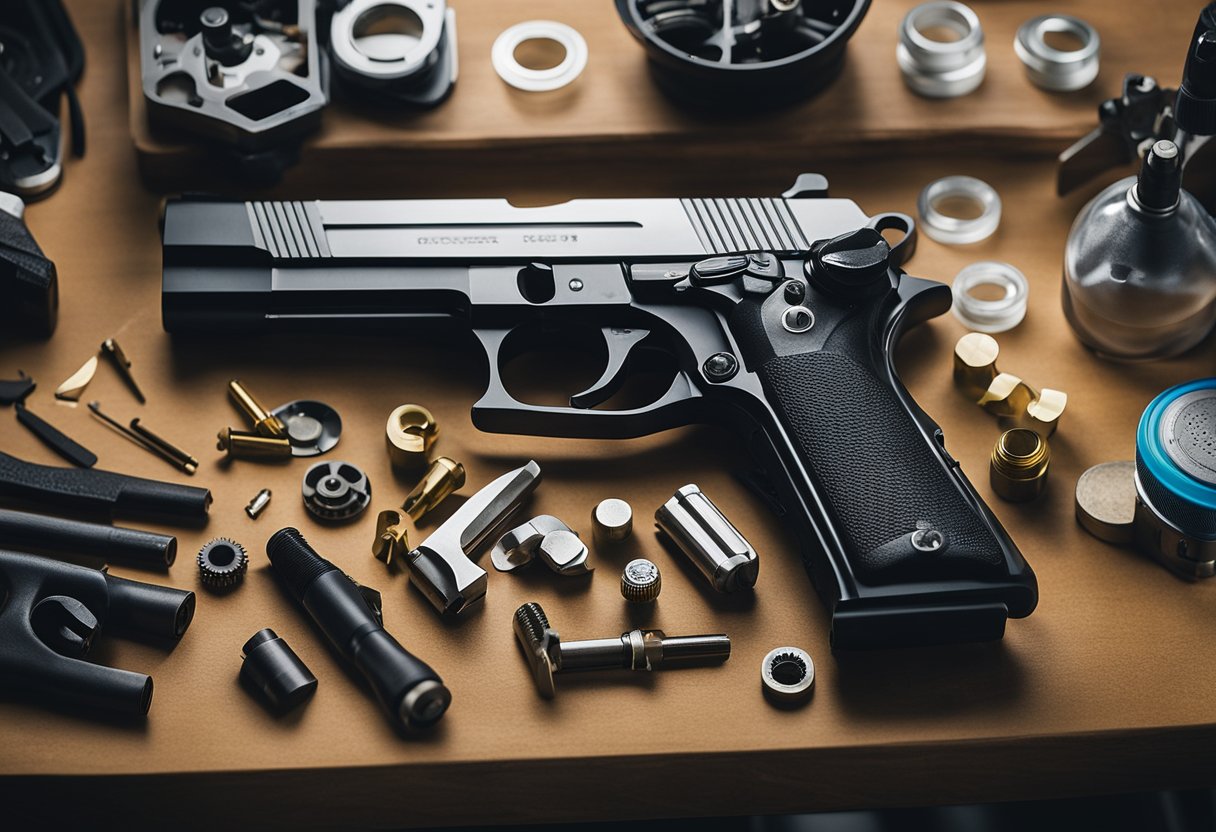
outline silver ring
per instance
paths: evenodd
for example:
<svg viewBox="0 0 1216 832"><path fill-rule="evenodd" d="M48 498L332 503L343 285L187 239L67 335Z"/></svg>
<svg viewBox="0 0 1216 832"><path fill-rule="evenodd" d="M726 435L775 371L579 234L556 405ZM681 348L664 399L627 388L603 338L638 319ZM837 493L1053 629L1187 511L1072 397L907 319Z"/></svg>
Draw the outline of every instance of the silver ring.
<svg viewBox="0 0 1216 832"><path fill-rule="evenodd" d="M1023 273L1011 264L995 261L983 261L968 265L958 273L952 285L953 302L952 311L956 318L971 330L986 333L997 333L1006 331L1016 326L1025 318L1028 302L1028 283ZM980 286L994 286L1002 293L1000 297L991 300L979 298L971 291Z"/></svg>
<svg viewBox="0 0 1216 832"><path fill-rule="evenodd" d="M983 80L986 69L986 57L983 32L978 17L969 7L953 0L938 0L917 6L904 17L900 25L897 60L905 81L914 92L930 98L946 98L964 95L976 89ZM943 29L958 35L956 39L946 41L933 39L927 33L934 29Z"/></svg>
<svg viewBox="0 0 1216 832"><path fill-rule="evenodd" d="M588 58L588 48L585 40L579 32L568 25L553 21L535 20L517 24L503 31L494 42L491 53L492 65L502 80L512 87L529 92L540 92L556 90L573 82L584 71ZM516 49L523 43L534 40L548 40L558 43L565 51L565 56L558 65L545 69L533 69L523 66L515 56Z"/></svg>
<svg viewBox="0 0 1216 832"><path fill-rule="evenodd" d="M763 658L761 669L761 679L765 694L779 704L792 704L807 698L811 693L815 679L815 667L812 658L806 651L796 647L776 647Z"/></svg>
<svg viewBox="0 0 1216 832"><path fill-rule="evenodd" d="M425 67L432 54L438 48L443 31L446 13L446 3L436 3L429 0L355 0L333 15L331 26L331 49L335 59L351 71L365 77L382 81L407 77ZM374 25L378 21L395 14L401 14L417 22L419 29L417 36L406 34L384 34L372 36L369 41L378 45L374 50L360 43L359 27Z"/></svg>
<svg viewBox="0 0 1216 832"><path fill-rule="evenodd" d="M1040 88L1053 91L1072 91L1081 89L1093 82L1099 73L1100 51L1100 38L1093 26L1075 17L1058 14L1051 14L1032 18L1019 27L1014 43L1015 52L1024 65L1029 79ZM1076 38L1080 45L1076 50L1061 50L1047 44L1046 35L1050 33L1066 34Z"/></svg>
<svg viewBox="0 0 1216 832"><path fill-rule="evenodd" d="M1000 197L992 186L976 178L967 176L949 176L932 182L922 190L918 200L918 208L923 232L937 242L960 245L979 242L992 235L1000 224L1002 208ZM981 213L973 218L961 218L944 213L937 205L949 198L973 202L980 206Z"/></svg>

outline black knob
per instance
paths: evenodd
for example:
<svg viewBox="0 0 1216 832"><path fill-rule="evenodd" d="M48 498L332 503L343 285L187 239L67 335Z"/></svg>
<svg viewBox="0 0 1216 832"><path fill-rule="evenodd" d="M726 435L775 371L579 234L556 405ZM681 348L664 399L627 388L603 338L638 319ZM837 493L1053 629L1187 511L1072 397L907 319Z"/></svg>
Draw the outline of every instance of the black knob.
<svg viewBox="0 0 1216 832"><path fill-rule="evenodd" d="M815 288L831 296L849 300L859 300L881 295L891 287L889 276L889 261L891 250L886 241L876 229L866 227L814 244L807 265L808 276Z"/></svg>

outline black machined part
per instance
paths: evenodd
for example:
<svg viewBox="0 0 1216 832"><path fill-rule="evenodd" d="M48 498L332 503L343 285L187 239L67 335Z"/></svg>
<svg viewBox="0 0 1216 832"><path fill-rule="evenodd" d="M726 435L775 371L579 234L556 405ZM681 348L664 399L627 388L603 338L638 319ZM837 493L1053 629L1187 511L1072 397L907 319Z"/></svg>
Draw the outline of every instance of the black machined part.
<svg viewBox="0 0 1216 832"><path fill-rule="evenodd" d="M190 625L196 601L191 592L118 578L100 571L24 553L0 550L0 585L6 596L0 611L0 688L26 695L33 701L50 699L89 711L106 711L135 716L146 714L152 697L152 678L146 675L83 661L97 635L112 629L167 642L179 641Z"/></svg>
<svg viewBox="0 0 1216 832"><path fill-rule="evenodd" d="M451 695L438 676L430 667L407 651L384 629L375 611L354 581L317 553L295 528L283 528L267 541L267 556L288 590L327 638L334 649L364 676L393 725L407 731L425 729L436 723L443 715L451 701Z"/></svg>
<svg viewBox="0 0 1216 832"><path fill-rule="evenodd" d="M59 302L57 271L54 262L44 254L23 220L24 204L11 194L0 193L0 328L20 334L41 338L49 338L54 332L57 323Z"/></svg>
<svg viewBox="0 0 1216 832"><path fill-rule="evenodd" d="M842 69L847 44L867 12L871 0L652 0L615 0L618 13L635 38L645 47L657 84L675 100L702 108L719 109L726 103L732 110L783 105L814 95L828 85Z"/></svg>
<svg viewBox="0 0 1216 832"><path fill-rule="evenodd" d="M15 408L18 422L29 430L41 441L67 461L80 467L92 468L98 460L96 455L29 410L21 403L16 403Z"/></svg>
<svg viewBox="0 0 1216 832"><path fill-rule="evenodd" d="M74 469L40 465L0 452L0 499L43 507L57 514L83 513L112 519L116 517L132 517L158 520L179 525L203 525L206 521L212 497L208 489L124 475L95 469Z"/></svg>
<svg viewBox="0 0 1216 832"><path fill-rule="evenodd" d="M22 403L36 388L35 380L19 370L19 378L10 380L0 380L0 405L10 405Z"/></svg>
<svg viewBox="0 0 1216 832"><path fill-rule="evenodd" d="M41 553L80 555L102 558L107 562L123 563L164 569L172 565L176 557L177 542L175 537L153 532L4 509L0 509L0 545Z"/></svg>
<svg viewBox="0 0 1216 832"><path fill-rule="evenodd" d="M200 550L196 558L200 579L204 585L211 589L220 590L235 586L243 580L248 568L248 556L244 547L233 539L220 537L207 542Z"/></svg>
<svg viewBox="0 0 1216 832"><path fill-rule="evenodd" d="M302 486L303 501L309 512L320 519L332 521L342 521L351 519L362 513L370 503L371 495L370 479L361 469L347 462L318 462L310 467L304 476Z"/></svg>
<svg viewBox="0 0 1216 832"><path fill-rule="evenodd" d="M247 688L261 696L272 710L282 712L291 710L312 696L317 686L317 679L284 640L268 627L254 634L242 648L243 662L238 676Z"/></svg>

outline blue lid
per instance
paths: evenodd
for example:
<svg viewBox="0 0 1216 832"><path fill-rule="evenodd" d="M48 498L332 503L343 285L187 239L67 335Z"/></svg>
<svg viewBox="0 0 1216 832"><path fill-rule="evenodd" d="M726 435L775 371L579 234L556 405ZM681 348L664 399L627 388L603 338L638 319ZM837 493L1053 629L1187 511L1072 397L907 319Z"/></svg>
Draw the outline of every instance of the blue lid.
<svg viewBox="0 0 1216 832"><path fill-rule="evenodd" d="M1139 423L1136 439L1138 468L1143 478L1150 478L1156 482L1142 482L1143 488L1169 498L1165 502L1181 500L1200 510L1216 512L1216 479L1206 479L1186 470L1177 460L1178 449L1174 448L1173 455L1167 439L1163 438L1163 428L1177 430L1162 423L1172 406L1180 400L1198 392L1203 400L1216 399L1216 378L1207 378L1181 384L1168 389L1156 397L1145 410ZM1216 424L1204 423L1192 429L1201 431L1201 437L1216 428ZM1197 439L1206 448L1216 448L1216 433L1210 440ZM1171 415L1171 420L1177 416L1176 412ZM1193 423L1189 420L1184 429Z"/></svg>

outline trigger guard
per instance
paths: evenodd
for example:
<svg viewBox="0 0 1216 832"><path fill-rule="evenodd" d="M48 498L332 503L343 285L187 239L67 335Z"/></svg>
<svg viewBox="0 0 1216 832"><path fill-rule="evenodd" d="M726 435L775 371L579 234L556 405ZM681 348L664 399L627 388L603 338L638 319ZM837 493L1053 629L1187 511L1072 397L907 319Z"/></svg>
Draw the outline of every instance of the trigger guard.
<svg viewBox="0 0 1216 832"><path fill-rule="evenodd" d="M897 212L886 212L873 216L866 225L880 232L893 229L904 231L904 237L898 242L891 246L891 265L901 267L908 261L915 252L917 241L917 229L915 220L909 215Z"/></svg>

